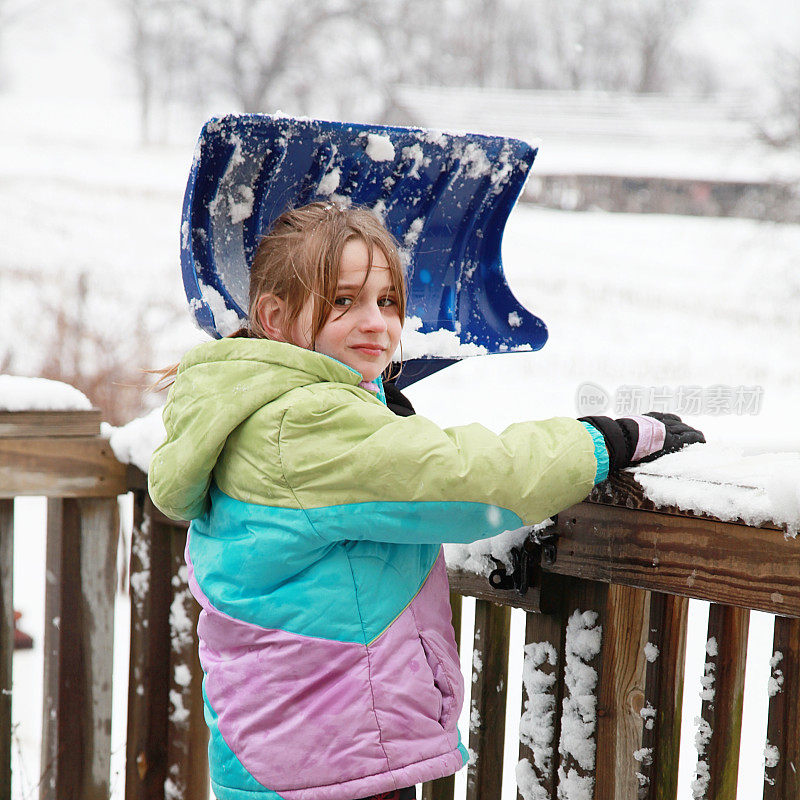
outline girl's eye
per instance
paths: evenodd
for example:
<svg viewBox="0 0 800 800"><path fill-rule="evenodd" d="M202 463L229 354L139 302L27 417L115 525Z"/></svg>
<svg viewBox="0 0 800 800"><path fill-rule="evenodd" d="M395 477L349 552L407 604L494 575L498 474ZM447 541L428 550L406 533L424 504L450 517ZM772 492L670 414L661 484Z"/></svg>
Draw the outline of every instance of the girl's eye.
<svg viewBox="0 0 800 800"><path fill-rule="evenodd" d="M387 296L378 301L381 307L390 307L396 305L396 301L393 297Z"/></svg>
<svg viewBox="0 0 800 800"><path fill-rule="evenodd" d="M342 307L349 307L353 302L351 297L344 296L340 297L336 297L334 301L334 305Z"/></svg>

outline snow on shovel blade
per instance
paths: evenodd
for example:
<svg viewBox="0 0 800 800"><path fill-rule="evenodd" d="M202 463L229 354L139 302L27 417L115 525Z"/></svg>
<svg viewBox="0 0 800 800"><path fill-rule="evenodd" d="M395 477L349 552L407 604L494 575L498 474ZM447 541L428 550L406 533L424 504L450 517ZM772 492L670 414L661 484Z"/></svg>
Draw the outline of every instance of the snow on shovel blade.
<svg viewBox="0 0 800 800"><path fill-rule="evenodd" d="M264 115L232 115L209 121L201 131L185 195L181 235L182 272L188 300L199 325L215 338L236 330L246 319L249 269L259 238L284 209L320 199L359 204L374 209L402 245L407 257L409 281L408 313L414 330L404 342L405 358L438 358L450 363L467 355L541 349L547 338L545 323L518 304L505 281L500 255L502 232L537 152L523 141L507 138L372 125L361 125Z"/></svg>

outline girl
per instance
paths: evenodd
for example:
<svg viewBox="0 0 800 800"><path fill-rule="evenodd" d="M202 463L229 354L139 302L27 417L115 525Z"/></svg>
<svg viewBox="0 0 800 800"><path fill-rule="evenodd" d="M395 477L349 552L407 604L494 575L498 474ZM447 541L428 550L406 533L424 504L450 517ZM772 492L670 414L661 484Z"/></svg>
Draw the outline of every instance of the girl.
<svg viewBox="0 0 800 800"><path fill-rule="evenodd" d="M595 417L593 425L566 418L515 424L498 436L477 425L442 430L421 416L399 416L387 407L382 377L399 343L405 308L405 283L397 243L369 210L317 203L284 213L261 242L252 265L248 328L231 337L197 346L183 358L163 413L168 438L152 457L149 494L169 517L191 520L186 556L191 590L202 606L199 631L212 785L219 800L351 800L368 796L414 798L414 784L453 774L468 761L456 726L465 693L452 626L442 542L467 542L540 521L582 499L610 468L699 439L653 418L619 421ZM411 407L398 396L399 407L408 415Z"/></svg>

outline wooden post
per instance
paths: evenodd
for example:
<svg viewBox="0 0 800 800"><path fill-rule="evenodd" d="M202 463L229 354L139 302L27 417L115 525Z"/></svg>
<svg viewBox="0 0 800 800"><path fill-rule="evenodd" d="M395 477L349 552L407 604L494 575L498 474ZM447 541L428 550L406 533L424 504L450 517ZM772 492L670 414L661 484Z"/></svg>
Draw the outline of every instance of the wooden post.
<svg viewBox="0 0 800 800"><path fill-rule="evenodd" d="M523 780L529 780L543 789L550 798L556 799L558 750L563 692L564 647L565 641L566 621L563 612L553 614L535 613L526 613L525 660L529 660L532 644L539 663L536 668L543 685L552 679L552 685L540 691L536 707L532 707L533 700L523 686L521 717L526 714L534 715L540 710L546 714L552 714L552 727L549 743L544 736L537 744L542 750L538 761L534 756L534 752L528 744L520 742L519 761L527 761L530 766L524 766ZM544 722L540 719L535 722Z"/></svg>
<svg viewBox="0 0 800 800"><path fill-rule="evenodd" d="M800 619L795 618L775 617L772 678L774 682L770 691L774 692L770 698L767 737L768 746L778 749L770 751L771 758L766 762L773 765L765 767L764 800L787 800L800 797L800 704L797 699L800 694Z"/></svg>
<svg viewBox="0 0 800 800"><path fill-rule="evenodd" d="M483 600L476 600L473 664L475 668L472 683L469 747L478 757L477 762L469 765L467 783L467 800L485 800L489 798L499 798L501 793L508 669L508 652L510 633L510 607L497 605Z"/></svg>
<svg viewBox="0 0 800 800"><path fill-rule="evenodd" d="M188 571L183 557L187 538L185 524L158 522L158 529L163 528L171 548L171 582L172 592L169 614L171 643L169 656L170 672L170 693L169 700L167 797L193 798L206 797L209 791L208 730L205 723L202 689L203 674L198 655L197 625L200 607L191 594L188 585Z"/></svg>
<svg viewBox="0 0 800 800"><path fill-rule="evenodd" d="M189 594L183 554L186 540L186 523L172 521L165 517L143 493L137 493L136 516L132 540L131 584L132 588L131 666L130 673L126 800L162 800L166 797L194 798L208 796L208 733L203 714L202 673L197 652L196 626L200 608Z"/></svg>
<svg viewBox="0 0 800 800"><path fill-rule="evenodd" d="M422 788L422 800L453 800L455 789L455 774L434 781L423 783ZM452 621L457 649L460 653L460 643L462 608L462 596L456 592L450 591L450 601L452 613Z"/></svg>
<svg viewBox="0 0 800 800"><path fill-rule="evenodd" d="M644 724L641 746L652 750L652 765L642 764L640 771L648 780L639 796L651 800L676 800L682 712L688 607L687 598L653 592L650 598L650 629L648 642L659 649L654 660L648 660L646 673Z"/></svg>
<svg viewBox="0 0 800 800"><path fill-rule="evenodd" d="M12 597L13 577L13 500L0 498L0 799L5 800L11 797L12 691L12 661L14 638L14 623Z"/></svg>
<svg viewBox="0 0 800 800"><path fill-rule="evenodd" d="M623 800L636 797L640 786L636 773L641 773L640 767L650 761L652 754L642 749L643 718L640 713L644 705L645 675L645 646L648 634L650 613L648 592L624 586L610 585L607 593L605 613L602 617L602 666L598 691L595 798Z"/></svg>
<svg viewBox="0 0 800 800"><path fill-rule="evenodd" d="M170 669L170 637L168 613L171 597L171 568L170 541L165 531L153 525L151 518L145 515L147 499L146 491L137 489L134 493L134 521L131 540L130 586L131 600L131 633L128 706L126 770L126 800L164 800L164 788L167 775L167 740Z"/></svg>
<svg viewBox="0 0 800 800"><path fill-rule="evenodd" d="M708 684L713 675L713 692L703 687L708 696L702 702L701 717L704 722L699 736L707 738L705 753L698 758L698 778L709 778L704 798L708 800L736 800L744 686L749 620L749 610L712 604L710 608L708 628L708 640L714 639L716 647L707 647L705 672Z"/></svg>
<svg viewBox="0 0 800 800"><path fill-rule="evenodd" d="M47 558L43 724L40 800L108 800L109 789L113 656L113 617L118 529L117 500L113 497L98 499L57 499L48 501Z"/></svg>
<svg viewBox="0 0 800 800"><path fill-rule="evenodd" d="M564 651L564 670L560 677L564 684L560 690L563 697L562 705L558 711L561 716L561 728L558 745L557 792L559 796L569 796L569 786L579 785L587 790L594 786L593 796L599 800L606 800L605 796L598 794L596 788L597 748L600 716L602 709L598 701L603 678L604 638L605 634L604 625L609 587L605 584L581 580L568 580L563 582L563 617L566 627ZM570 681L577 675L569 666L571 648L576 645L571 639L569 625L576 613L581 615L592 612L597 615L590 629L601 633L599 653L586 661L580 661L597 672L597 684L592 691L596 703L597 721L591 736L591 743L595 750L591 763L581 762L572 748L573 742L569 737L574 731L565 729L564 720L569 707L572 713L582 717L579 707L583 701L571 693ZM576 618L578 625L583 624Z"/></svg>

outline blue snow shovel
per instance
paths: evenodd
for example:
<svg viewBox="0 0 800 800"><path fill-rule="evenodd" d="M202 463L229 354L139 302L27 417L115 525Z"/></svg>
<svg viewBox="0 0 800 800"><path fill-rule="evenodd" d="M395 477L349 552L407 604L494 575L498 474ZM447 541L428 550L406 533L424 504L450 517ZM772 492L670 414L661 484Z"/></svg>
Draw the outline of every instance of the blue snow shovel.
<svg viewBox="0 0 800 800"><path fill-rule="evenodd" d="M245 322L248 303L248 272L259 238L285 209L321 199L364 205L377 212L403 247L408 260L408 315L418 330L404 339L405 365L397 386L405 386L469 355L540 349L548 337L544 323L520 305L505 282L500 254L504 226L537 152L524 142L515 139L397 127L351 124L263 115L231 115L209 121L200 134L185 194L181 234L181 257L184 285L189 303L199 325L215 338L234 331Z"/></svg>

